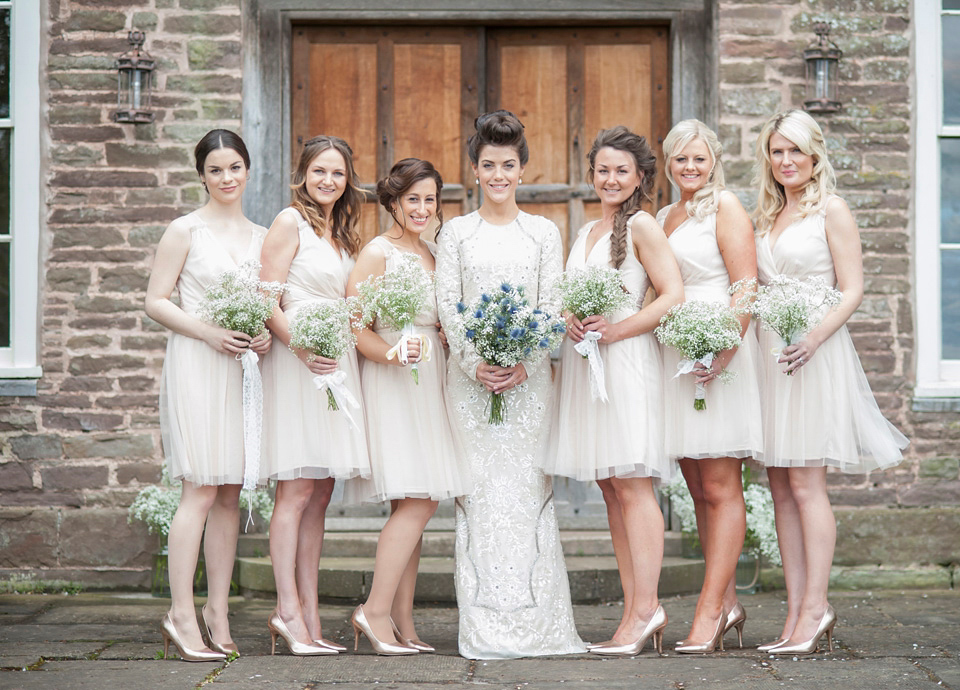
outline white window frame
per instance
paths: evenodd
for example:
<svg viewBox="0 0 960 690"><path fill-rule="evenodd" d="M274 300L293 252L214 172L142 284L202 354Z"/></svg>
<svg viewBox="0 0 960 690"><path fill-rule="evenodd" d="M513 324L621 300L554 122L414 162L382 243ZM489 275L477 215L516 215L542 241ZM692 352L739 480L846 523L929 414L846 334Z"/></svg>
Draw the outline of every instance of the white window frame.
<svg viewBox="0 0 960 690"><path fill-rule="evenodd" d="M914 393L916 398L960 397L960 360L942 359L940 251L947 246L940 243L940 183L941 179L940 140L944 135L960 137L960 126L943 126L942 13L960 14L960 11L943 11L941 0L921 0L914 5L914 34L916 93L914 112L914 125L916 152L914 181L915 199L915 257L916 353L917 381ZM920 37L936 37L935 41Z"/></svg>
<svg viewBox="0 0 960 690"><path fill-rule="evenodd" d="M8 120L0 120L0 124L12 132L10 195L11 201L10 303L11 342L9 347L0 348L0 379L36 379L42 375L39 359L38 341L39 297L39 245L41 217L40 122L41 10L43 3L2 1L0 6L11 9L11 72L10 76L11 116Z"/></svg>

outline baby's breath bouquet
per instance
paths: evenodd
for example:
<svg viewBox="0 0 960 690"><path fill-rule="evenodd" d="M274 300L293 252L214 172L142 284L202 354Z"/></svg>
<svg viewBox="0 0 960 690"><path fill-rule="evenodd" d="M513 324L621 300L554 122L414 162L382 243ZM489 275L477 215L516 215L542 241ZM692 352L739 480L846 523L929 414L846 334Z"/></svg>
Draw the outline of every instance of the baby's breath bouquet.
<svg viewBox="0 0 960 690"><path fill-rule="evenodd" d="M351 327L358 305L355 297L325 302L313 302L299 309L290 324L290 347L309 351L312 355L338 360L356 343L356 337ZM339 411L344 403L357 409L360 404L344 384L346 372L339 368L335 373L315 377L314 382L319 391L326 389L329 410ZM349 420L355 426L353 419L348 410L343 409Z"/></svg>
<svg viewBox="0 0 960 690"><path fill-rule="evenodd" d="M709 368L717 353L738 346L741 341L741 326L734 309L724 304L699 300L691 300L672 307L661 319L660 324L654 331L660 343L677 349L684 358L678 365L678 370L674 377L694 372L697 361ZM706 409L704 384L697 383L694 407L698 412ZM724 372L719 378L729 380L731 374Z"/></svg>
<svg viewBox="0 0 960 690"><path fill-rule="evenodd" d="M240 264L236 269L222 273L214 284L208 287L199 309L200 317L228 330L239 331L253 338L265 331L265 321L270 318L285 287L283 283L261 281L259 277L261 267L258 261L251 259ZM243 373L243 390L244 450L245 459L243 487L248 490L255 489L259 480L260 446L262 423L262 383L258 366L259 357L253 350L249 349L236 357L241 361ZM247 519L252 516L252 504Z"/></svg>
<svg viewBox="0 0 960 690"><path fill-rule="evenodd" d="M827 310L839 304L842 297L841 293L829 285L820 276L811 276L805 280L801 280L783 275L777 275L767 284L759 287L751 311L758 319L764 329L775 332L787 346L795 344L820 323ZM776 348L772 354L779 359L781 348ZM792 375L794 371L789 371L787 375Z"/></svg>
<svg viewBox="0 0 960 690"><path fill-rule="evenodd" d="M470 308L460 302L457 306L458 312L463 315L466 338L473 344L478 355L488 364L503 367L511 367L528 358L536 351L551 351L560 344L566 329L562 321L530 305L524 295L523 285L515 287L505 282L494 293L483 293L478 303ZM503 393L492 393L489 423L498 425L504 422Z"/></svg>
<svg viewBox="0 0 960 690"><path fill-rule="evenodd" d="M430 340L421 334L415 334L414 321L418 315L430 308L434 295L434 281L430 273L423 267L419 256L411 253L403 253L395 268L384 274L364 281L357 285L361 310L360 321L365 327L376 320L393 330L402 332L398 343L387 352L387 360L396 356L404 366L408 360L407 340L417 338L420 342L422 360L429 361L432 355L430 351ZM418 363L414 362L411 368L411 375L417 385L419 381Z"/></svg>
<svg viewBox="0 0 960 690"><path fill-rule="evenodd" d="M566 272L558 285L563 310L573 313L580 322L591 315L609 315L629 306L636 300L624 289L620 272L609 266L592 265ZM586 331L582 340L573 347L583 358L588 359L591 385L591 395L593 400L607 401L604 368L598 345L601 334L595 331Z"/></svg>

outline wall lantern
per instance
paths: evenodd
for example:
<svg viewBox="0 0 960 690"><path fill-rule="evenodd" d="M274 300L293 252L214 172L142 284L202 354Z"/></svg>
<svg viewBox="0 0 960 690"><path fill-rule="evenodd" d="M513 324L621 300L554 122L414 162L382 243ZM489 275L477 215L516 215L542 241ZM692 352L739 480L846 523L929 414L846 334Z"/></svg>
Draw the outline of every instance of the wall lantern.
<svg viewBox="0 0 960 690"><path fill-rule="evenodd" d="M154 121L154 114L150 109L153 71L155 66L155 60L146 53L140 53L145 39L145 33L140 31L129 31L128 40L133 49L119 57L117 62L118 76L118 108L114 116L116 122L135 123L150 123Z"/></svg>
<svg viewBox="0 0 960 690"><path fill-rule="evenodd" d="M840 111L842 105L837 99L838 65L843 52L828 37L830 28L827 22L814 23L813 29L818 38L817 43L805 49L803 54L806 65L806 99L803 104L804 110L815 113L832 113Z"/></svg>

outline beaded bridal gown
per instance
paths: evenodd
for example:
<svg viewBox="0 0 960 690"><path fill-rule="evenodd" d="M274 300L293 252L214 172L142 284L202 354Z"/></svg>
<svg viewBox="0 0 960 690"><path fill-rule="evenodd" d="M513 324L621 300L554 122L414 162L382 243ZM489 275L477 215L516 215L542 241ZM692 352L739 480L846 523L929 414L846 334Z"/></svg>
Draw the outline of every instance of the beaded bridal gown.
<svg viewBox="0 0 960 690"><path fill-rule="evenodd" d="M521 212L512 223L500 226L487 223L476 211L445 224L438 238L437 287L440 316L450 345L447 375L451 425L473 479L474 491L456 501L455 579L459 611L459 651L466 658L491 659L585 652L574 625L568 580L559 538L551 481L539 468L549 432L552 398L549 358L545 356L524 363L529 379L504 395L505 424L488 425L490 393L474 377L481 360L467 340L456 306L459 301L472 307L484 292L496 291L503 282L524 286L527 299L552 315L560 312L556 284L561 272L561 240L556 225L544 218Z"/></svg>

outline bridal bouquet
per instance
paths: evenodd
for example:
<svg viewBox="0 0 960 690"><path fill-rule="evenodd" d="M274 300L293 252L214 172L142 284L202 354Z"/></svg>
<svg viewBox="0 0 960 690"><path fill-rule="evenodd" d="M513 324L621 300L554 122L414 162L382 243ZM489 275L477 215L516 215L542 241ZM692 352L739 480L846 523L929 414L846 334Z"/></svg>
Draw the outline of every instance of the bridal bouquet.
<svg viewBox="0 0 960 690"><path fill-rule="evenodd" d="M340 299L330 302L316 302L308 304L299 309L290 324L290 338L289 347L307 350L314 355L336 360L341 358L357 342L351 326L352 320L357 309L356 299ZM326 390L329 410L338 411L345 405L358 409L360 404L345 385L346 372L339 368L335 373L316 376L313 380L318 390ZM342 409L350 422L356 429L356 424L347 409Z"/></svg>
<svg viewBox="0 0 960 690"><path fill-rule="evenodd" d="M842 295L839 291L831 287L819 276L808 277L805 281L783 275L778 275L767 284L758 289L751 311L760 321L763 328L775 332L788 345L795 344L819 323L827 310L840 303ZM779 359L781 348L776 348L772 354ZM789 371L787 375L792 375L794 371Z"/></svg>
<svg viewBox="0 0 960 690"><path fill-rule="evenodd" d="M619 271L608 266L598 266L594 265L566 272L558 285L563 309L572 313L581 321L591 315L608 315L629 306L634 299L624 288ZM598 346L600 334L593 331L588 331L581 342L574 345L574 349L589 362L592 400L607 401L604 376L604 369Z"/></svg>
<svg viewBox="0 0 960 690"><path fill-rule="evenodd" d="M523 286L516 287L504 282L497 291L491 294L483 293L478 303L469 309L462 302L457 305L458 312L465 316L465 336L474 346L478 355L489 364L504 367L511 367L528 358L536 351L550 351L558 346L566 330L563 322L530 305L524 296ZM489 423L498 425L504 422L503 393L492 393Z"/></svg>
<svg viewBox="0 0 960 690"><path fill-rule="evenodd" d="M431 341L425 336L414 332L414 321L417 315L430 308L434 293L434 281L429 272L422 266L419 256L405 252L395 268L387 273L364 281L357 285L360 301L360 322L364 327L377 320L392 329L401 332L400 341L387 352L388 361L396 356L401 364L406 365L408 361L408 340L414 338L420 340L421 360L429 361L432 355L430 348ZM411 374L415 383L419 383L418 363L412 363Z"/></svg>
<svg viewBox="0 0 960 690"><path fill-rule="evenodd" d="M283 283L261 281L259 277L261 265L257 260L249 260L242 263L234 270L222 273L216 282L207 289L199 309L200 317L226 329L244 333L252 338L261 334L265 329L265 321L270 318L285 287ZM260 443L262 424L262 383L257 363L260 357L248 348L243 354L236 357L241 361L243 372L243 390L244 450L245 459L243 488L249 490L255 489L259 479Z"/></svg>
<svg viewBox="0 0 960 690"><path fill-rule="evenodd" d="M672 307L661 319L660 324L654 331L660 343L677 349L684 358L678 365L678 370L674 377L693 372L697 361L709 368L717 353L738 346L741 341L741 326L737 318L737 312L729 306L713 302L691 300ZM698 412L706 409L704 384L697 383L694 407ZM717 377L728 382L732 376L728 371Z"/></svg>

